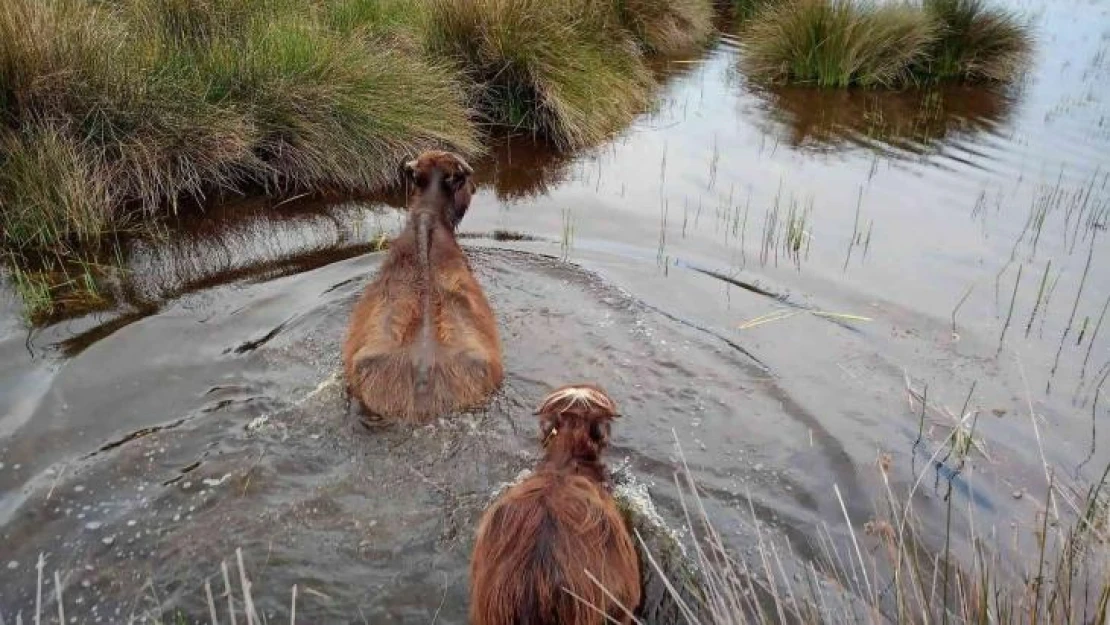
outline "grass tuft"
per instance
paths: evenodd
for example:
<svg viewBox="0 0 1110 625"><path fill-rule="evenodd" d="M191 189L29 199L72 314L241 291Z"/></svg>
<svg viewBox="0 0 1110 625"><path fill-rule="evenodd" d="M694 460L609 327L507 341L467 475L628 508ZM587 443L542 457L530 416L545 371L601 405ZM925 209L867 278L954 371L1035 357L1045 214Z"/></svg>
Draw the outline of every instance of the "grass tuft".
<svg viewBox="0 0 1110 625"><path fill-rule="evenodd" d="M1018 77L1028 61L1032 43L1028 27L1007 11L987 7L983 0L925 0L923 5L900 3L874 3L863 0L788 0L767 3L762 7L742 2L741 9L753 11L755 16L745 22L746 63L751 76L767 82L808 84L823 87L860 87L899 88L908 85L952 80L966 82L1011 82Z"/></svg>
<svg viewBox="0 0 1110 625"><path fill-rule="evenodd" d="M667 55L686 53L692 51L705 42L713 31L714 8L710 0L614 0L621 21L633 34L646 52Z"/></svg>
<svg viewBox="0 0 1110 625"><path fill-rule="evenodd" d="M1014 13L1000 8L990 7L982 0L924 0L924 8L938 26L939 36L931 48L925 74L939 80L950 79L972 82L1006 82L1014 80L1028 63L1033 44L1029 29Z"/></svg>
<svg viewBox="0 0 1110 625"><path fill-rule="evenodd" d="M84 152L76 140L49 122L38 122L21 131L0 131L0 214L3 225L3 241L11 250L50 249L61 241L75 241L94 246L103 233L111 227L111 196L106 184L106 171Z"/></svg>
<svg viewBox="0 0 1110 625"><path fill-rule="evenodd" d="M742 22L754 16L767 6L773 4L783 1L784 0L731 0L730 6L732 17Z"/></svg>
<svg viewBox="0 0 1110 625"><path fill-rule="evenodd" d="M936 28L926 14L908 5L896 4L873 5L856 3L852 0L795 0L770 5L748 23L745 41L749 71L756 77L773 82L805 83L823 87L897 87L913 79L911 68L924 62L927 48L935 37Z"/></svg>
<svg viewBox="0 0 1110 625"><path fill-rule="evenodd" d="M565 149L593 145L611 136L647 106L653 81L634 38L620 23L610 4L586 0L432 0L426 41L432 56L454 59L472 84L472 101L486 123L549 138Z"/></svg>

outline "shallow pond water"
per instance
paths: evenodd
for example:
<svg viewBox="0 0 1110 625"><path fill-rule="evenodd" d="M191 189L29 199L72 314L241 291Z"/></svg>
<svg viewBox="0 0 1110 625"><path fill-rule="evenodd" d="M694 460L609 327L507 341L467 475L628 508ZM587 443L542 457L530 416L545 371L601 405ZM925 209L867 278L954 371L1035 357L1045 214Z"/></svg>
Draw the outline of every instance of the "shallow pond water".
<svg viewBox="0 0 1110 625"><path fill-rule="evenodd" d="M382 258L371 250L404 222L398 202L239 202L190 221L161 241L131 246L121 307L27 332L10 292L0 301L0 615L33 611L37 556L62 575L68 611L82 622L115 622L177 604L203 616L203 580L223 588L218 565L242 547L262 611L283 615L295 583L306 622L465 622L466 566L474 523L493 491L535 461L534 403L551 386L583 378L606 385L623 408L611 456L644 482L669 523L682 524L673 482L678 439L719 531L742 558L757 547L751 511L768 535L792 551L787 568L820 556L815 528L827 525L835 541L846 541L845 512L858 530L881 507L883 463L896 493L912 490L929 541L943 536L948 487L954 510L973 511L978 533L1021 545L1043 507L1047 464L1065 489L1096 479L1110 460L1110 322L1102 317L1110 298L1110 7L1071 1L1018 6L1035 17L1038 56L1025 79L1012 89L962 88L892 94L762 88L744 81L734 40L726 36L701 58L672 65L653 111L611 142L586 153L556 156L522 139L499 144L479 167L480 190L462 226L464 241L497 314L505 347L507 383L488 410L417 428L367 432L349 425L334 376L347 313ZM962 463L944 444L958 423L975 439ZM972 532L963 520L952 530L956 553L965 552ZM1003 558L1017 571L1024 565L1018 547Z"/></svg>

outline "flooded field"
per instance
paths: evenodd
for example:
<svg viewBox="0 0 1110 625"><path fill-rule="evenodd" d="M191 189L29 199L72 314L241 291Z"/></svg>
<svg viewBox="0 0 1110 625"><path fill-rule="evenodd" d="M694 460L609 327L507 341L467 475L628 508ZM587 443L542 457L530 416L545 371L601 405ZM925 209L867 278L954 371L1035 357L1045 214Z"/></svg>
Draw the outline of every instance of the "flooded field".
<svg viewBox="0 0 1110 625"><path fill-rule="evenodd" d="M505 349L507 383L488 410L416 428L361 429L348 421L337 376L339 347L351 305L383 257L375 252L403 222L400 197L376 202L240 201L192 219L159 241L130 245L117 308L27 331L11 285L0 295L0 615L34 613L38 554L46 554L45 602L52 606L56 569L73 622L127 622L179 606L191 616L205 617L204 581L222 590L220 563L242 548L261 613L286 615L294 583L305 622L465 623L467 561L476 520L496 488L535 462L537 428L530 411L546 389L576 380L598 381L620 402L610 462L626 464L675 528L683 524L673 482L676 435L717 527L740 558L752 558L758 542L751 512L792 569L820 556L819 534L848 545L847 513L859 535L884 500L880 463L900 498L911 492L928 542L943 542L948 510L959 511L951 525L952 552L965 559L976 536L988 536L1013 575L1030 566L1023 553L1043 519L1049 475L1062 494L1051 506L1066 516L1110 462L1110 242L1110 6L1068 0L1016 6L1034 18L1038 54L1024 81L1009 89L959 87L904 93L765 88L748 83L739 69L737 41L726 35L700 58L670 64L654 110L610 142L586 153L556 155L521 138L498 144L478 167L480 190L460 229L497 316Z"/></svg>

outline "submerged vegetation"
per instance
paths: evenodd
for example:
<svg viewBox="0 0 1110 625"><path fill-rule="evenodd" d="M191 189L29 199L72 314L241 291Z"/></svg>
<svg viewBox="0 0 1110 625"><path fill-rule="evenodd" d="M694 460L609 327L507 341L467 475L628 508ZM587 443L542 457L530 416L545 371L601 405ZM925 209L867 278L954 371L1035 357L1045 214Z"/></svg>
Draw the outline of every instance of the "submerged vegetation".
<svg viewBox="0 0 1110 625"><path fill-rule="evenodd" d="M21 285L44 273L24 270L47 256L55 266L89 265L113 235L145 232L163 216L227 193L372 192L393 183L400 160L423 148L440 146L471 154L482 151L481 128L492 125L540 136L568 149L602 141L647 106L653 81L644 52L676 53L696 45L710 35L711 0L464 0L459 2L408 0L128 0L13 0L0 9L0 244ZM73 283L31 285L30 317L50 316L54 297Z"/></svg>
<svg viewBox="0 0 1110 625"><path fill-rule="evenodd" d="M785 0L766 3L760 8L749 2L738 3L738 10L755 14L743 26L747 69L755 77L766 81L810 84L822 87L846 87L853 86L892 88L945 81L980 82L1011 82L1021 74L1033 45L1029 29L1016 15L1004 9L988 7L983 0L923 0L922 4L872 3L865 0Z"/></svg>

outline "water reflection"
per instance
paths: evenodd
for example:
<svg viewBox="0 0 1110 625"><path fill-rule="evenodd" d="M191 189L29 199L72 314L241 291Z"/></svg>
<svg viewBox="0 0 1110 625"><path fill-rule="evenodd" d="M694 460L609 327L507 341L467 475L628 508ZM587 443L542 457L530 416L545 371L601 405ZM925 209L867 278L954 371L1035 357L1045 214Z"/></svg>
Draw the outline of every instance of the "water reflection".
<svg viewBox="0 0 1110 625"><path fill-rule="evenodd" d="M476 170L475 178L480 188L491 188L499 201L513 201L545 194L568 179L568 170L577 155L572 153L561 153L549 145L526 136L516 136L496 140L487 155L475 164Z"/></svg>
<svg viewBox="0 0 1110 625"><path fill-rule="evenodd" d="M918 89L896 92L855 89L827 90L793 86L753 86L750 90L762 101L764 129L793 147L808 151L827 152L856 147L875 149L892 156L921 154L935 151L942 144L980 133L995 132L1011 115L1017 97L1010 89L990 87L949 86L933 89Z"/></svg>

